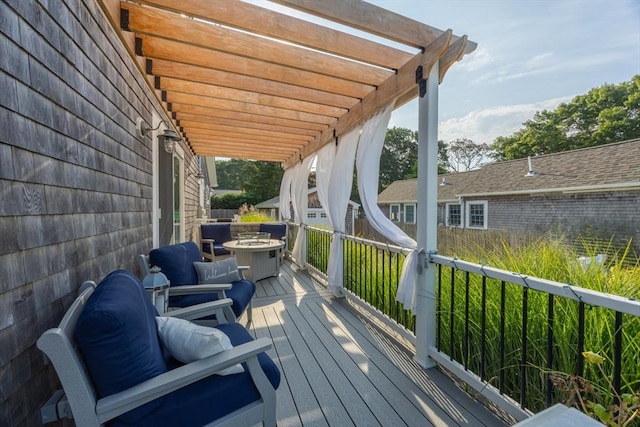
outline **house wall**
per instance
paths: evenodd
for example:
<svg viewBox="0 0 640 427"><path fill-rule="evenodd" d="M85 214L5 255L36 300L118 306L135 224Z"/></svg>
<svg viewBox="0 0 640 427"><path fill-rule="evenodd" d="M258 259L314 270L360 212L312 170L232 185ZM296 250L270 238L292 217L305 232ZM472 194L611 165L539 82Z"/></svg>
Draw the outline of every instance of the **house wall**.
<svg viewBox="0 0 640 427"><path fill-rule="evenodd" d="M41 1L7 0L0 3L0 213L0 391L0 426L31 426L40 424L39 408L59 385L57 375L34 344L42 332L57 325L85 279L99 280L110 271L120 268L136 271L134 256L152 249L152 190L151 137L137 139L134 122L139 115L150 125L153 111L159 107L135 65L97 4L92 0L71 0ZM198 185L194 178L187 178L185 185L186 239L194 237L193 224L199 208ZM186 150L185 167L192 168L191 154Z"/></svg>
<svg viewBox="0 0 640 427"><path fill-rule="evenodd" d="M571 239L582 237L608 240L613 237L614 241L621 242L633 239L636 249L640 254L640 191L626 191L622 192L555 194L535 196L492 198L488 200L488 229L527 232L546 233L550 232Z"/></svg>
<svg viewBox="0 0 640 427"><path fill-rule="evenodd" d="M484 198L480 197L464 200L474 202L487 201L488 230L515 232L528 235L549 233L576 243L578 238L594 239L608 241L612 239L615 244L624 245L632 238L632 245L638 255L640 252L640 190L629 191L581 193L567 194L553 193L531 196L527 195ZM441 202L438 206L438 224L442 226L446 223L446 205ZM380 204L381 211L389 218L390 205Z"/></svg>

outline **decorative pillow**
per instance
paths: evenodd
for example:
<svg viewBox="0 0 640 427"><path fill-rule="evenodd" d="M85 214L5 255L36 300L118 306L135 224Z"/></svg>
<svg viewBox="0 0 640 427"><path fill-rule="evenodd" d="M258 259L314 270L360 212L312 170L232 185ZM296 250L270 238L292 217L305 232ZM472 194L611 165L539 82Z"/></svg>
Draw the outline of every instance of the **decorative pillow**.
<svg viewBox="0 0 640 427"><path fill-rule="evenodd" d="M185 364L211 356L233 347L228 336L218 329L197 325L191 322L178 318L159 316L156 319L160 339L170 354L177 360ZM219 375L226 375L245 372L241 364L237 364L216 373Z"/></svg>
<svg viewBox="0 0 640 427"><path fill-rule="evenodd" d="M236 257L230 257L223 260L210 262L192 262L198 276L198 284L220 284L231 283L242 279L238 269Z"/></svg>

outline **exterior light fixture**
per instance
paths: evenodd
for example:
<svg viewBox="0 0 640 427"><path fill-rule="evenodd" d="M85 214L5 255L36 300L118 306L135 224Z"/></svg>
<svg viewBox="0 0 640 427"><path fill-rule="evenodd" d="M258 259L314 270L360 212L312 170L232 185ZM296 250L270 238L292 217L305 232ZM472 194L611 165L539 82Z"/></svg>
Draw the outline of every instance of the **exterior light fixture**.
<svg viewBox="0 0 640 427"><path fill-rule="evenodd" d="M137 133L139 137L145 137L149 132L154 131L159 129L161 125L164 125L165 127L162 134L157 136L159 141L163 142L163 146L165 151L170 154L174 153L175 149L175 143L181 140L180 136L172 129L170 129L168 124L164 121L162 121L154 128L148 127L145 123L143 119L139 117L136 124Z"/></svg>

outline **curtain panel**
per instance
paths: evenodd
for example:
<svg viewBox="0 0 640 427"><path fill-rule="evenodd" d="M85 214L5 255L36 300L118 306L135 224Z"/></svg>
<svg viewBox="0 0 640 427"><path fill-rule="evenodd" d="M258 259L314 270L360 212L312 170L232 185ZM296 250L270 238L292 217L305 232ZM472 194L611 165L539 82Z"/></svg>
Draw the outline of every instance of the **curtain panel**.
<svg viewBox="0 0 640 427"><path fill-rule="evenodd" d="M355 157L362 127L358 127L339 138L338 145L332 144L326 144L319 152L316 167L316 184L319 198L334 231L331 243L327 269L328 285L328 290L335 295L340 294L343 287L343 245L339 234L345 234L346 216L351 191Z"/></svg>
<svg viewBox="0 0 640 427"><path fill-rule="evenodd" d="M407 247L413 250L405 259L396 298L406 309L414 311L415 306L415 295L417 276L417 264L419 259L417 242L405 233L383 214L377 203L380 160L387 127L393 107L392 103L364 124L357 151L356 162L358 174L358 187L362 205L368 220L372 227L399 246Z"/></svg>

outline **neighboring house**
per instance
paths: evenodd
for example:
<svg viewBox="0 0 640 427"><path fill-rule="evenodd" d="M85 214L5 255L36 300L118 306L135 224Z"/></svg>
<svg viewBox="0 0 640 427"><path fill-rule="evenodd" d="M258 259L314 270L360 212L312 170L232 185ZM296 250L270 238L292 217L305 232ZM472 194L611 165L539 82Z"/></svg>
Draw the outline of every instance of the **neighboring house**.
<svg viewBox="0 0 640 427"><path fill-rule="evenodd" d="M319 200L316 188L309 188L308 195L308 206L306 224L313 226L319 226L326 227L330 226L326 213L322 207ZM277 220L280 218L279 211L279 197L273 197L254 206L260 212ZM354 227L355 218L358 216L359 204L349 200L345 221L346 228L345 233L352 234Z"/></svg>
<svg viewBox="0 0 640 427"><path fill-rule="evenodd" d="M473 171L440 175L438 190L438 222L442 226L535 233L551 231L573 237L581 236L625 240L632 238L637 243L640 239L640 139L565 152L532 157L530 162L526 159L492 163ZM378 195L378 202L381 208L392 220L404 223L415 223L417 211L417 179L395 181Z"/></svg>

